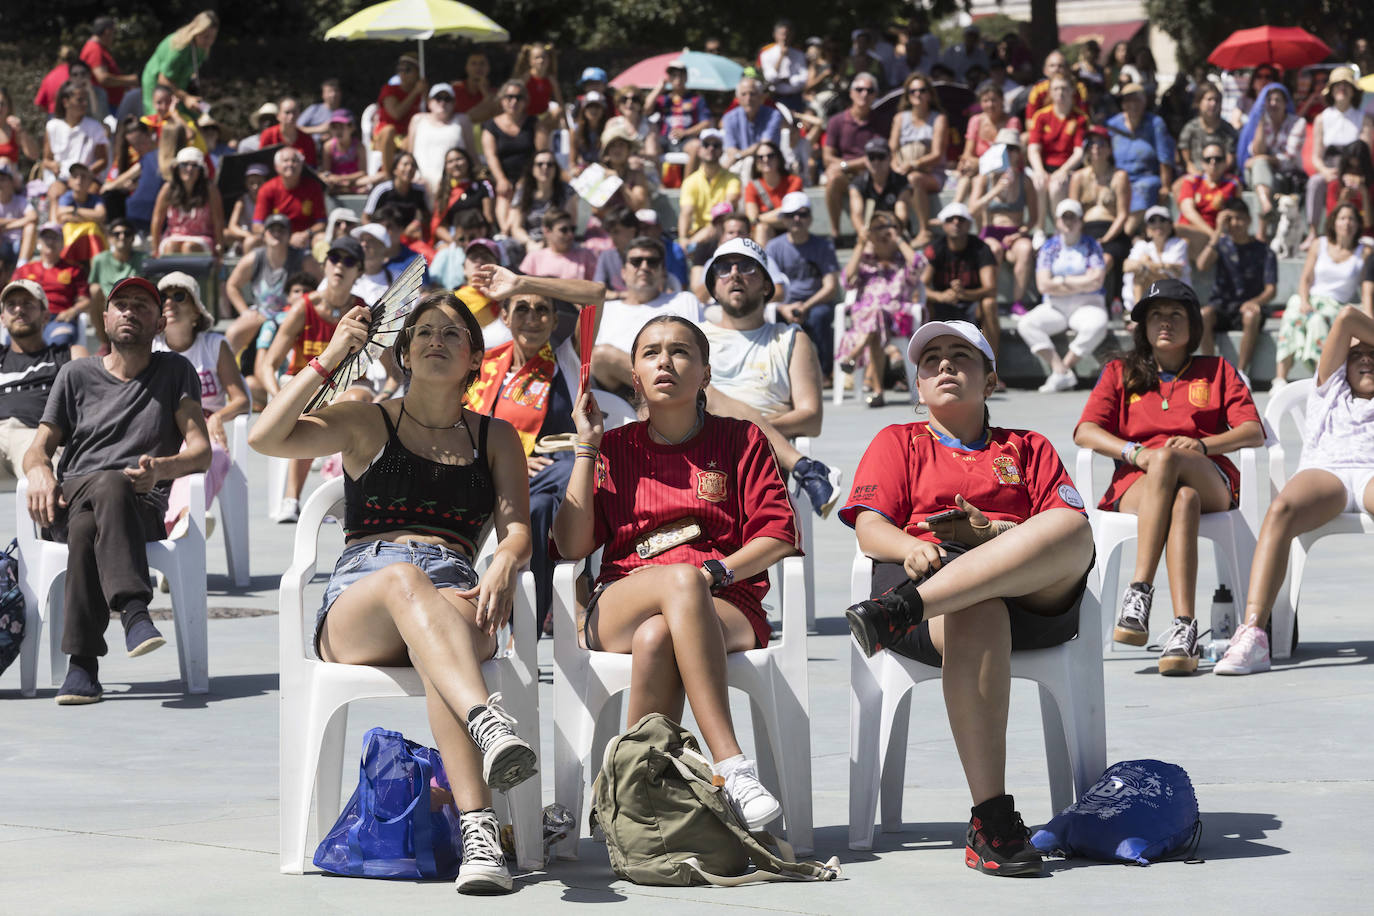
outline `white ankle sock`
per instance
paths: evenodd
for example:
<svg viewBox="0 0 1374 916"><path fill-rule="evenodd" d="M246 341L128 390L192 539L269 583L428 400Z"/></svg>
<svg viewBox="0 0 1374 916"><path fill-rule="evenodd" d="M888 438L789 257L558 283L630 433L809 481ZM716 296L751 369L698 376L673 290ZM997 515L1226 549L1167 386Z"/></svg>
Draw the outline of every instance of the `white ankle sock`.
<svg viewBox="0 0 1374 916"><path fill-rule="evenodd" d="M728 777L733 770L746 761L745 756L741 753L712 764L713 773L722 777Z"/></svg>

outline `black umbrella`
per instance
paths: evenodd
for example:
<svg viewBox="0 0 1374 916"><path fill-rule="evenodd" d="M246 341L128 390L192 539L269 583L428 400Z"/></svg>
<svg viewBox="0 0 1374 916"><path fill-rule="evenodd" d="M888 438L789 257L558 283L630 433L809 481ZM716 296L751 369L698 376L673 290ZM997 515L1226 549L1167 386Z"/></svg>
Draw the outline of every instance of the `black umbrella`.
<svg viewBox="0 0 1374 916"><path fill-rule="evenodd" d="M273 163L275 152L285 144L278 144L256 151L228 154L221 159L217 177L217 185L226 207L231 208L233 203L245 192L245 174L248 167L254 164L264 164L268 169L269 178L275 174ZM327 194L329 189L310 165L302 163L303 177L319 183L323 191Z"/></svg>

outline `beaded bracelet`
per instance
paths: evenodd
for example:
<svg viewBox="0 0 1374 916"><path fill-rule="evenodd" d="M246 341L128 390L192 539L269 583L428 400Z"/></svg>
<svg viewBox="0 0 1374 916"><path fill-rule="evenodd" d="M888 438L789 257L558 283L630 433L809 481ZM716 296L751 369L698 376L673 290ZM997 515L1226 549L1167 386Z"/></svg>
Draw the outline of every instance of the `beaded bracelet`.
<svg viewBox="0 0 1374 916"><path fill-rule="evenodd" d="M1138 449L1142 446L1139 442L1131 441L1126 443L1121 450L1121 457L1123 462L1132 463L1130 456L1131 451L1134 449Z"/></svg>

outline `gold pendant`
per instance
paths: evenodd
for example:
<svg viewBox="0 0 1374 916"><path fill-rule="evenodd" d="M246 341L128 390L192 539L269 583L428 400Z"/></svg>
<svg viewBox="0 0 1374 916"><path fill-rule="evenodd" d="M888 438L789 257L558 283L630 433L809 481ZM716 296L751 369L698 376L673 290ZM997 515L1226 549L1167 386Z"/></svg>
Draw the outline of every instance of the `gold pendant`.
<svg viewBox="0 0 1374 916"><path fill-rule="evenodd" d="M1162 409L1167 411L1169 408L1169 403L1167 399L1162 399L1161 405Z"/></svg>

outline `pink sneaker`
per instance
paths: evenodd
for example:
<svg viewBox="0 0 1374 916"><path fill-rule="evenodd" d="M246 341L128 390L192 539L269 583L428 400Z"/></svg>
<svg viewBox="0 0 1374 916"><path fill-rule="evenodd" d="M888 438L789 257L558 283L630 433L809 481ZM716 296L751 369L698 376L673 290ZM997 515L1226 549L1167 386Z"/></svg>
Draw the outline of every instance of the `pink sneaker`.
<svg viewBox="0 0 1374 916"><path fill-rule="evenodd" d="M1242 625L1233 636L1223 658L1216 663L1213 670L1217 675L1246 675L1254 673L1269 671L1271 666L1269 640L1263 628L1254 626Z"/></svg>
<svg viewBox="0 0 1374 916"><path fill-rule="evenodd" d="M343 475L343 470L342 457L341 453L336 453L327 457L320 469L321 477L325 480L329 480Z"/></svg>

